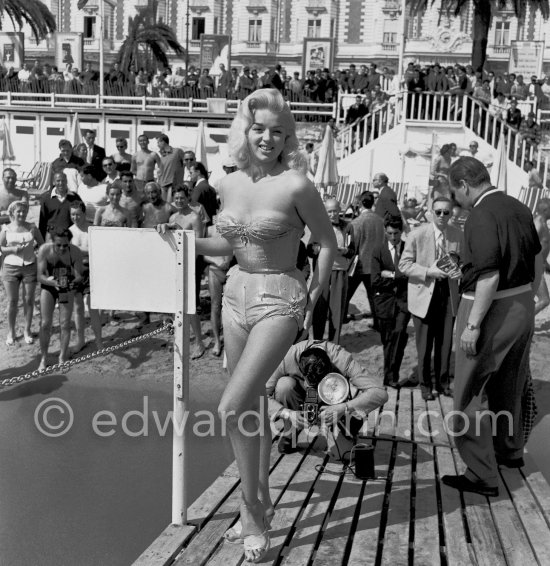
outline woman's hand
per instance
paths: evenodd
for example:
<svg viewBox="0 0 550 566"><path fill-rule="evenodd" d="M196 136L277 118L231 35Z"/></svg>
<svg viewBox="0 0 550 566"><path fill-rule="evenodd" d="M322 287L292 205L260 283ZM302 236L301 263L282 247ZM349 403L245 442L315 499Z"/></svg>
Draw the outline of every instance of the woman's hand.
<svg viewBox="0 0 550 566"><path fill-rule="evenodd" d="M171 224L167 223L160 223L162 224L157 224L155 227L156 231L161 234L164 234L172 228Z"/></svg>
<svg viewBox="0 0 550 566"><path fill-rule="evenodd" d="M305 308L304 326L304 330L305 332L309 332L312 326L313 308L313 304L311 300L309 298Z"/></svg>

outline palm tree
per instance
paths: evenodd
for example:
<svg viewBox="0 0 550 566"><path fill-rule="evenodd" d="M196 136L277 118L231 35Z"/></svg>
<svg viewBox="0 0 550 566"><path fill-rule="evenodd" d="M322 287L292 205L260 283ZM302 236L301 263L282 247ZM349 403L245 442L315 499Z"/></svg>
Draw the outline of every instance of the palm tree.
<svg viewBox="0 0 550 566"><path fill-rule="evenodd" d="M511 3L517 17L521 18L525 16L525 11L527 4L531 4L533 9L539 8L545 20L549 15L549 0L441 0L442 8L458 16L463 10L467 8L470 1L474 3L473 28L472 63L474 70L482 70L486 60L486 53L488 41L488 36L493 14L493 10L506 8ZM433 5L436 0L408 0L411 12L414 14L424 11L429 5Z"/></svg>
<svg viewBox="0 0 550 566"><path fill-rule="evenodd" d="M56 30L56 22L53 15L43 2L39 0L0 0L0 29L2 29L2 22L4 15L8 16L13 24L14 28L22 28L26 23L30 26L33 34L38 42L39 41Z"/></svg>
<svg viewBox="0 0 550 566"><path fill-rule="evenodd" d="M137 70L142 67L147 71L152 71L154 67L159 66L168 67L168 59L166 52L171 49L176 54L181 56L184 52L184 47L178 42L177 37L172 28L167 25L156 22L157 0L150 0L148 6L133 18L129 18L128 34L119 51L117 58L121 70L126 73L132 66Z"/></svg>

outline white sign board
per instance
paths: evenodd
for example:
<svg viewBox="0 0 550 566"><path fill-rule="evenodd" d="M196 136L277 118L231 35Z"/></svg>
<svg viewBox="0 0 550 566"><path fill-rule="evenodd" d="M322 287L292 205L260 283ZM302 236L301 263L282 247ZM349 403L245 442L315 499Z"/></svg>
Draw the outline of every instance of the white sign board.
<svg viewBox="0 0 550 566"><path fill-rule="evenodd" d="M542 70L544 47L544 41L511 41L509 68L509 72L523 75L527 84L529 78L534 75L540 78L542 74Z"/></svg>
<svg viewBox="0 0 550 566"><path fill-rule="evenodd" d="M193 231L172 231L162 236L153 229L106 227L90 227L89 235L91 307L98 309L149 312L194 314L196 310L195 297L195 244Z"/></svg>

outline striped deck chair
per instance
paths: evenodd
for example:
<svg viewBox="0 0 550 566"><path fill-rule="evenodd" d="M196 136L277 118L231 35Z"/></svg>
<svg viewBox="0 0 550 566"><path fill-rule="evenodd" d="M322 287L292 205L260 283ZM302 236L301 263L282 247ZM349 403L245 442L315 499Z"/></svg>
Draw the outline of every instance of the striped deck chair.
<svg viewBox="0 0 550 566"><path fill-rule="evenodd" d="M550 198L550 189L543 189L535 187L521 187L518 199L530 209L534 215L539 202L541 198Z"/></svg>
<svg viewBox="0 0 550 566"><path fill-rule="evenodd" d="M44 194L48 193L51 187L51 176L52 166L50 162L42 162L37 175L32 183L27 188L30 198L40 199Z"/></svg>
<svg viewBox="0 0 550 566"><path fill-rule="evenodd" d="M372 187L372 183L370 182L356 182L357 191L357 195L365 191L370 191Z"/></svg>
<svg viewBox="0 0 550 566"><path fill-rule="evenodd" d="M403 202L407 194L409 187L409 182L398 182L392 184L392 187L396 193L397 198L397 202Z"/></svg>
<svg viewBox="0 0 550 566"><path fill-rule="evenodd" d="M350 203L352 199L352 196L355 185L350 183L341 184L337 185L336 190L336 198L341 205L346 205Z"/></svg>

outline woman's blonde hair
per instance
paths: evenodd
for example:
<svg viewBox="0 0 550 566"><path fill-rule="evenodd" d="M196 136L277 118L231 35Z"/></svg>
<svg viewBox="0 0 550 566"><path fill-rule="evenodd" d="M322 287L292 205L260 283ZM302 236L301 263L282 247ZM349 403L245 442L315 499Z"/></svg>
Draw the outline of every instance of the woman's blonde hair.
<svg viewBox="0 0 550 566"><path fill-rule="evenodd" d="M14 218L15 214L18 209L25 209L28 213L29 207L29 206L27 202L23 200L19 200L21 201L15 201L9 204L7 211L10 218Z"/></svg>
<svg viewBox="0 0 550 566"><path fill-rule="evenodd" d="M258 176L251 162L251 155L247 135L254 121L254 115L257 110L266 109L278 114L281 118L286 131L285 145L278 161L289 167L304 174L307 170L307 161L299 149L299 143L296 134L296 125L289 107L280 93L277 89L258 89L243 100L231 125L228 138L228 151L238 168L247 171L254 179Z"/></svg>

